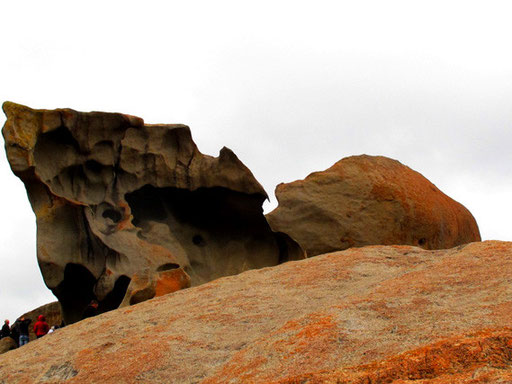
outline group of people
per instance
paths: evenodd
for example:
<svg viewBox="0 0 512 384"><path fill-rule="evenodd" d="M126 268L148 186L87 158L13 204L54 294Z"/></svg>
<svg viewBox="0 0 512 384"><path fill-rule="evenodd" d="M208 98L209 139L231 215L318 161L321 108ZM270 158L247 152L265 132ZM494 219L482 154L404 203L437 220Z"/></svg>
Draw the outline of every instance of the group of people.
<svg viewBox="0 0 512 384"><path fill-rule="evenodd" d="M16 342L18 346L23 346L29 342L29 327L32 321L32 320L23 316L16 320L16 321L12 327L8 324L10 324L9 320L5 320L4 324L1 329L0 334L0 338L10 337ZM33 330L37 338L40 338L50 333L54 332L57 326L50 327L46 321L44 315L39 315L37 321L34 323Z"/></svg>
<svg viewBox="0 0 512 384"><path fill-rule="evenodd" d="M18 319L11 328L9 320L5 320L4 324L0 331L0 340L6 337L10 337L15 341L18 346L23 346L29 342L29 327L32 322L32 320L23 316ZM48 334L52 333L59 328L65 326L63 321L60 326L57 325L50 327L45 318L44 315L39 315L37 320L33 326L33 330L37 338L40 338ZM82 319L98 315L98 308L99 304L97 300L92 300L83 312Z"/></svg>

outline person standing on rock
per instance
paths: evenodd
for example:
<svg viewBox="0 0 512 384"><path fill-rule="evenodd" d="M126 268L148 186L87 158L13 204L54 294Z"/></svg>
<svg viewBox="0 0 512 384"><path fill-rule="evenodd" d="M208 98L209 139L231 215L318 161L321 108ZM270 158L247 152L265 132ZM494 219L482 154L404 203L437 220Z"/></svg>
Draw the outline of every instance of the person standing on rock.
<svg viewBox="0 0 512 384"><path fill-rule="evenodd" d="M3 326L1 330L0 338L8 337L12 335L11 334L9 323L9 321L10 320L6 319Z"/></svg>
<svg viewBox="0 0 512 384"><path fill-rule="evenodd" d="M10 332L11 330L11 335L10 337L15 341L16 345L16 347L19 347L19 333L16 321L12 327L11 326Z"/></svg>
<svg viewBox="0 0 512 384"><path fill-rule="evenodd" d="M20 347L28 343L29 341L29 332L28 328L30 324L32 321L31 319L27 319L26 320L24 316L22 316L15 322L15 326L19 334L19 345Z"/></svg>
<svg viewBox="0 0 512 384"><path fill-rule="evenodd" d="M49 330L49 326L47 322L46 323L45 318L42 314L38 316L38 320L34 325L34 334L35 332L37 338L39 338L46 335L47 334Z"/></svg>

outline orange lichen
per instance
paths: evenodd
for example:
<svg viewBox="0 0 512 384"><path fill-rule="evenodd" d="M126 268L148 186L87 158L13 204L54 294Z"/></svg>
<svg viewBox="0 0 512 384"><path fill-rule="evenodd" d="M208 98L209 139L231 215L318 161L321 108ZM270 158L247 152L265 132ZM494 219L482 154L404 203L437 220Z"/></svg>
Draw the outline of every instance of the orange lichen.
<svg viewBox="0 0 512 384"><path fill-rule="evenodd" d="M253 372L260 369L267 361L267 357L259 356L248 358L246 350L242 350L234 355L227 364L226 364L220 369L216 375L203 381L202 384L210 384L223 383L227 381L227 378L234 378L247 383L254 382L253 377Z"/></svg>
<svg viewBox="0 0 512 384"><path fill-rule="evenodd" d="M336 322L333 316L320 313L313 313L305 318L298 321L289 321L268 336L276 340L269 345L261 346L269 349L270 354L278 354L284 371L291 375L307 366L315 366L337 346L335 342L339 336ZM270 382L273 378L272 371L266 372L262 366L267 359L248 350L243 350L238 353L222 367L212 379L205 381L205 383L219 383L242 379L242 382ZM255 375L261 378L258 380L254 380Z"/></svg>
<svg viewBox="0 0 512 384"><path fill-rule="evenodd" d="M108 383L134 383L138 381L137 377L142 375L146 372L150 372L158 366L157 362L165 352L161 349L162 341L146 342L142 344L136 339L129 337L121 341L124 347L120 348L115 343L106 342L99 346L94 348L88 348L81 351L73 362L78 375L68 381L71 383L97 382ZM102 370L90 369L94 366L101 366ZM117 363L112 364L113 360Z"/></svg>
<svg viewBox="0 0 512 384"><path fill-rule="evenodd" d="M464 378L486 367L509 371L512 367L512 329L507 328L495 330L485 330L469 335L454 336L420 348L380 361L364 365L348 367L330 372L314 372L280 380L280 384L309 383L363 384L368 383L376 384L395 383L405 383L411 381L437 379L435 383L454 383L454 376ZM474 383L482 383L486 381L474 381Z"/></svg>
<svg viewBox="0 0 512 384"><path fill-rule="evenodd" d="M190 287L190 277L186 274L182 268L165 271L160 273L156 282L155 293L155 297L160 296L180 290L186 288Z"/></svg>

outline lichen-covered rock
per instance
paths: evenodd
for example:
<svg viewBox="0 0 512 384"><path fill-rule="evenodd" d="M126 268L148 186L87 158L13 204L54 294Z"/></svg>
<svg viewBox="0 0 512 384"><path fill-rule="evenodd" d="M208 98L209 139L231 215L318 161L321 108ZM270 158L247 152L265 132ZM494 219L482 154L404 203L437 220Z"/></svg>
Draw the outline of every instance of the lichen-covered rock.
<svg viewBox="0 0 512 384"><path fill-rule="evenodd" d="M305 249L308 256L313 256L324 253L369 245L386 245L401 244L416 245L425 249L447 249L458 245L481 240L477 222L466 208L443 193L423 176L397 161L385 157L363 155L344 158L325 171L312 173L306 179L276 186L276 196L279 203L277 208L267 215L267 220L275 231L284 232L289 235Z"/></svg>
<svg viewBox="0 0 512 384"><path fill-rule="evenodd" d="M374 246L357 248L226 277L195 287L114 311L71 325L15 351L0 356L0 377L10 384L51 382L82 383L289 383L376 383L470 384L509 382L512 378L512 299L510 281L512 273L512 242L485 241L446 250L429 251L410 246Z"/></svg>
<svg viewBox="0 0 512 384"><path fill-rule="evenodd" d="M3 131L7 154L12 170L25 184L37 221L37 257L46 284L61 302L65 322L71 323L81 319L83 311L92 299L99 300L99 312L142 301L155 296L254 268L260 268L303 257L303 251L285 235L272 232L263 215L261 206L266 196L262 187L231 150L223 148L218 159L201 154L192 140L189 128L183 125L145 125L142 119L124 114L96 112L83 113L68 109L36 110L6 101L3 106L7 119Z"/></svg>

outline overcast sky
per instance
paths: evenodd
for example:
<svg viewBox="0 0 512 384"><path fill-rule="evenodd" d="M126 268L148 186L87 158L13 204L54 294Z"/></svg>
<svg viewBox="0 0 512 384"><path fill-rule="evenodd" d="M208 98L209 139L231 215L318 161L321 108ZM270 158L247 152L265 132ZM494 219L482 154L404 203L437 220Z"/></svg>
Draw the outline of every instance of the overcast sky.
<svg viewBox="0 0 512 384"><path fill-rule="evenodd" d="M1 2L0 101L10 100L36 108L68 107L82 111L96 110L126 113L142 117L148 123L183 123L191 126L193 138L202 152L216 156L223 145L232 149L263 185L272 199L265 207L266 212L275 206L274 189L277 184L303 178L312 172L326 169L341 158L362 153L392 157L413 168L471 211L478 222L483 239L512 240L510 221L512 214L512 52L510 48L512 4L508 1L257 1L20 1ZM36 263L35 220L22 183L11 172L3 151L0 158L2 197L0 201L0 316L14 320L18 315L55 299L45 286ZM6 120L2 113L0 125Z"/></svg>

